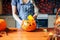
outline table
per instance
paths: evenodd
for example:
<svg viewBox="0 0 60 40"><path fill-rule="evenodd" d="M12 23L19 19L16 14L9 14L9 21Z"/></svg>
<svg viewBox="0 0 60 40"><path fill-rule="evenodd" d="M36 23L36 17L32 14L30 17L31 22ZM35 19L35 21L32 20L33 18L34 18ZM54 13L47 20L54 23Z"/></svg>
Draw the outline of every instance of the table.
<svg viewBox="0 0 60 40"><path fill-rule="evenodd" d="M48 36L49 32L45 32L40 29L37 30L33 32L28 32L21 30L13 32L8 33L8 35L4 34L3 33L3 37L0 37L0 40L48 40L49 36L49 34Z"/></svg>

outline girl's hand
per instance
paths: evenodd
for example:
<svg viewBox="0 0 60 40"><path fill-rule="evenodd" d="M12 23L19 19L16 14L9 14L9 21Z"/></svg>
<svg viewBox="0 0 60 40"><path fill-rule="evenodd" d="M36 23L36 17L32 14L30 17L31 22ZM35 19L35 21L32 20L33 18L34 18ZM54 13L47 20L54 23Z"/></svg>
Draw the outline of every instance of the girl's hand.
<svg viewBox="0 0 60 40"><path fill-rule="evenodd" d="M38 15L33 15L34 20L37 16Z"/></svg>
<svg viewBox="0 0 60 40"><path fill-rule="evenodd" d="M58 12L60 12L60 8L59 7Z"/></svg>

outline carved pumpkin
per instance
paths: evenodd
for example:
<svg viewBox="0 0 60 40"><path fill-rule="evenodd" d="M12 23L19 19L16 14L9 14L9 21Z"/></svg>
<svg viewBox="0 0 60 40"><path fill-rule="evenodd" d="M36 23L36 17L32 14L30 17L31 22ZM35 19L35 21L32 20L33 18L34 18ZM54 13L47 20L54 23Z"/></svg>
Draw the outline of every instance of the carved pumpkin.
<svg viewBox="0 0 60 40"><path fill-rule="evenodd" d="M23 20L22 25L22 29L26 31L32 31L36 29L36 23L34 19L29 16L28 19L29 20Z"/></svg>
<svg viewBox="0 0 60 40"><path fill-rule="evenodd" d="M4 19L0 19L0 31L5 30L6 26L6 21Z"/></svg>
<svg viewBox="0 0 60 40"><path fill-rule="evenodd" d="M32 20L24 20L22 24L22 29L28 31L32 31L36 29L36 22Z"/></svg>

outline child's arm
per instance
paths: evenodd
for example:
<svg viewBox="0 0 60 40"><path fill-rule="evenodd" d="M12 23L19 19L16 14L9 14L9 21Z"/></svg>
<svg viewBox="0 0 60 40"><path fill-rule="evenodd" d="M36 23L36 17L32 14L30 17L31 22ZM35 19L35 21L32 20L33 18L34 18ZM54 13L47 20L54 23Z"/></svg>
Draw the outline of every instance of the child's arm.
<svg viewBox="0 0 60 40"><path fill-rule="evenodd" d="M39 11L35 4L34 0L31 0L31 4L32 2L34 6L34 12L35 14L33 16L35 19L39 13L38 11Z"/></svg>
<svg viewBox="0 0 60 40"><path fill-rule="evenodd" d="M22 23L22 19L21 21L16 13L16 6L12 6L12 14L14 19L20 24Z"/></svg>
<svg viewBox="0 0 60 40"><path fill-rule="evenodd" d="M12 10L12 14L14 19L15 19L20 25L22 21L21 21L16 13L17 8L16 10L17 2L17 0L12 0L11 2Z"/></svg>

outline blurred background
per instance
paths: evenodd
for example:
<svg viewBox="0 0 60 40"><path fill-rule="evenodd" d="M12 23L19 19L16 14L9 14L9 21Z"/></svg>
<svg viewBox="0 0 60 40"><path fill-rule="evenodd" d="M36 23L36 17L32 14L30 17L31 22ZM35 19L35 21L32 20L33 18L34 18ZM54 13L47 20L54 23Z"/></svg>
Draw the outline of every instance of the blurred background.
<svg viewBox="0 0 60 40"><path fill-rule="evenodd" d="M45 14L55 14L55 12L56 14L55 9L60 7L60 0L34 0L36 5L39 9L39 12ZM11 15L11 0L0 0L0 14L3 15Z"/></svg>

